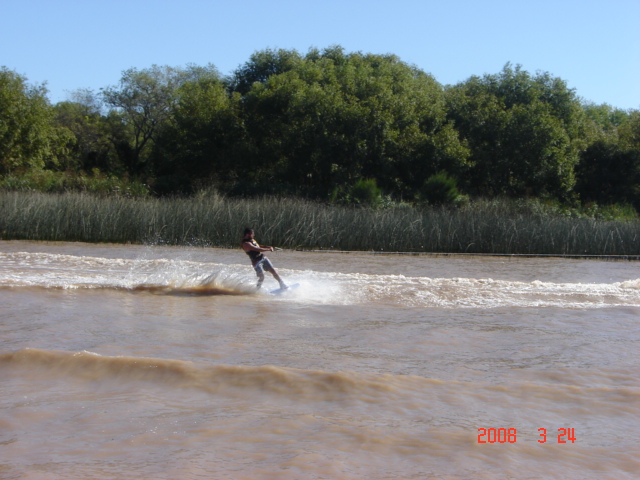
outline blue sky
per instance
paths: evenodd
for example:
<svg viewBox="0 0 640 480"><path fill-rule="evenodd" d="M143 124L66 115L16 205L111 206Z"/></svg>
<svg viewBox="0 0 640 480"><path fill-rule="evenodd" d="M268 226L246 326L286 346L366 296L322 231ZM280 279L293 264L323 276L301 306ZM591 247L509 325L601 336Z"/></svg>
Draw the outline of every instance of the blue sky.
<svg viewBox="0 0 640 480"><path fill-rule="evenodd" d="M431 74L442 84L455 84L475 75L499 72L506 63L519 64L528 72L546 71L565 80L584 100L625 109L640 109L640 0L304 0L247 0L241 1L193 0L0 0L0 64L26 76L31 84L47 83L51 102L66 100L70 92L80 88L98 89L118 83L123 70L133 67L143 69L155 64L179 67L190 63L201 65L214 64L222 74L228 74L247 61L253 52L269 48L295 49L304 55L310 47L322 48L338 44L348 52L391 53Z"/></svg>

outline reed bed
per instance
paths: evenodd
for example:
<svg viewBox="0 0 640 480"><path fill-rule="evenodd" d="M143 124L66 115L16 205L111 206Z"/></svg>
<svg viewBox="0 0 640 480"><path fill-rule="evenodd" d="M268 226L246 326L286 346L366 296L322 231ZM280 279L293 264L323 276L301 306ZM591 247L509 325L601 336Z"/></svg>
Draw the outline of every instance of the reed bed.
<svg viewBox="0 0 640 480"><path fill-rule="evenodd" d="M491 202L477 202L460 209L399 207L383 209L371 209L328 205L297 199L270 198L254 199L230 199L216 194L198 195L188 198L127 198L116 196L102 197L84 193L51 194L15 191L0 193L0 236L4 239L193 245L227 247L237 247L243 229L248 226L255 228L260 242L288 248L398 252L578 255L640 255L640 221L608 221L522 211Z"/></svg>

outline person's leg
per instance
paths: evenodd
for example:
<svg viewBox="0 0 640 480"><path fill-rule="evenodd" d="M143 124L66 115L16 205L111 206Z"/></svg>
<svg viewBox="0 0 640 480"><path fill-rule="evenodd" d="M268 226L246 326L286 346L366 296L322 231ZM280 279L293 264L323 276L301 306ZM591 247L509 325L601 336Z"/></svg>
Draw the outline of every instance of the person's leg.
<svg viewBox="0 0 640 480"><path fill-rule="evenodd" d="M254 269L258 278L257 289L260 289L264 280L264 273L262 265L262 262L260 262L254 266Z"/></svg>
<svg viewBox="0 0 640 480"><path fill-rule="evenodd" d="M288 288L288 287L283 281L278 274L274 268L271 272L273 276L279 283L281 288L284 289Z"/></svg>
<svg viewBox="0 0 640 480"><path fill-rule="evenodd" d="M269 271L280 285L281 288L284 289L288 288L277 272L276 270L271 263L268 258L265 258L263 262L264 271L265 270Z"/></svg>

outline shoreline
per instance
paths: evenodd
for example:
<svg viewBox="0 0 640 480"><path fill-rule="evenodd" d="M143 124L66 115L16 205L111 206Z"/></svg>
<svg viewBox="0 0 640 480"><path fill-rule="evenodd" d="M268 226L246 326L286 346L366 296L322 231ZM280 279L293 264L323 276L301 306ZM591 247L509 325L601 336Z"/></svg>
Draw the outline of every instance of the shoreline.
<svg viewBox="0 0 640 480"><path fill-rule="evenodd" d="M413 252L391 251L353 250L332 250L297 248L279 248L281 252L321 253L342 254L363 254L387 256L419 256L442 257L497 257L520 258L558 258L574 260L630 261L628 262L640 261L640 255L605 255L583 254L526 254L492 253L450 252ZM0 238L0 242L55 244L113 245L124 246L128 245L151 246L177 248L212 248L230 250L235 250L231 247L208 245L176 245L145 243L93 242L59 240L4 239Z"/></svg>
<svg viewBox="0 0 640 480"><path fill-rule="evenodd" d="M306 249L282 249L282 251L291 251L317 253L329 253L342 254L365 253L376 255L431 256L467 256L490 257L505 257L528 258L558 258L573 259L596 260L619 261L640 261L640 255L604 255L582 254L520 254L498 253L477 253L453 252L449 253L445 252L395 252L373 251L363 251L355 250L351 251L343 250L328 250Z"/></svg>

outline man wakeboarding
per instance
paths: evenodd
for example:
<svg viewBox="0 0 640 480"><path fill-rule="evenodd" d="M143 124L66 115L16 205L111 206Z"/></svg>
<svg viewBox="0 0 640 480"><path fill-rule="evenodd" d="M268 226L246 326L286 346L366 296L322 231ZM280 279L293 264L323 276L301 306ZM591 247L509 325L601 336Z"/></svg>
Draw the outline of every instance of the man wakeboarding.
<svg viewBox="0 0 640 480"><path fill-rule="evenodd" d="M270 261L264 254L263 252L274 251L274 247L270 246L261 247L255 239L255 235L254 230L250 228L245 228L244 235L241 244L242 249L247 253L251 260L252 265L258 277L257 289L260 289L264 280L264 271L269 271L279 283L282 290L289 288L287 286L280 277Z"/></svg>

